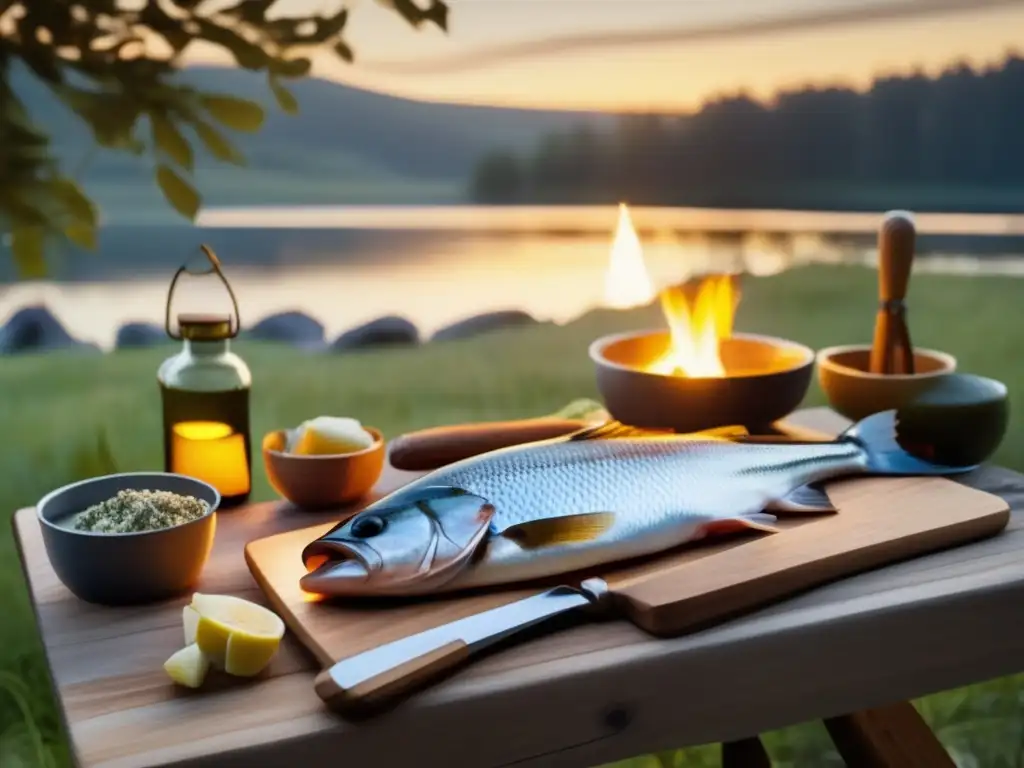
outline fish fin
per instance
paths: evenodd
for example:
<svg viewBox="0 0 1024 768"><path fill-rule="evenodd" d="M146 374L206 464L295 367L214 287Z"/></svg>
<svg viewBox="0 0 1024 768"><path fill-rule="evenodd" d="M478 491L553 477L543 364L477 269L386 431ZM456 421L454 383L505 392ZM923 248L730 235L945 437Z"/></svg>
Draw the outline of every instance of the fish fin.
<svg viewBox="0 0 1024 768"><path fill-rule="evenodd" d="M671 430L661 430L636 427L624 424L616 420L609 420L593 426L585 427L569 435L567 440L574 441L613 439L671 434Z"/></svg>
<svg viewBox="0 0 1024 768"><path fill-rule="evenodd" d="M897 411L891 410L872 414L853 425L839 436L838 441L853 442L861 447L867 455L867 472L879 475L912 475L939 476L965 473L977 468L978 464L959 466L942 465L913 455L898 443L898 428Z"/></svg>
<svg viewBox="0 0 1024 768"><path fill-rule="evenodd" d="M826 492L816 485L808 484L795 489L785 496L770 503L766 509L782 512L809 513L821 513L837 511Z"/></svg>
<svg viewBox="0 0 1024 768"><path fill-rule="evenodd" d="M710 520L702 525L701 530L703 536L712 536L725 535L747 531L759 531L767 533L777 533L780 529L771 523L776 522L776 517L772 515L763 513L754 513L747 515Z"/></svg>
<svg viewBox="0 0 1024 768"><path fill-rule="evenodd" d="M733 438L750 436L749 430L745 427L738 425L732 425L702 430L693 434L700 436L717 437L728 439Z"/></svg>
<svg viewBox="0 0 1024 768"><path fill-rule="evenodd" d="M597 538L611 527L615 520L615 514L608 512L593 512L547 518L513 525L499 532L498 534L515 542L524 549L534 549L556 545L590 541Z"/></svg>

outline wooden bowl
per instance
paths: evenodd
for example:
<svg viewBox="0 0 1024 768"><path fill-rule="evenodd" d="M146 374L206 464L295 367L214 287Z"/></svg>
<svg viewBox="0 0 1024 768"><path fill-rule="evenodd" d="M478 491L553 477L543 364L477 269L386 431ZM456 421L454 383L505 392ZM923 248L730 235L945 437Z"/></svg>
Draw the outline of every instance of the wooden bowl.
<svg viewBox="0 0 1024 768"><path fill-rule="evenodd" d="M386 455L384 435L375 427L363 426L375 439L373 445L366 449L346 454L328 455L295 455L284 451L287 441L286 430L273 431L264 436L262 444L264 463L269 481L277 493L299 507L308 510L320 510L345 505L368 494L381 476Z"/></svg>
<svg viewBox="0 0 1024 768"><path fill-rule="evenodd" d="M668 330L648 330L598 338L590 347L589 354L596 367L598 387L608 411L617 420L636 427L692 432L715 427L740 425L755 433L762 432L797 408L808 390L814 366L814 351L790 340L751 334L735 334L721 343L720 353L727 377L690 378L649 372L643 368L658 357L669 347L670 337Z"/></svg>
<svg viewBox="0 0 1024 768"><path fill-rule="evenodd" d="M904 407L923 394L941 378L955 372L957 363L955 357L943 352L919 348L914 349L914 374L876 374L870 372L870 344L835 346L820 350L817 355L818 381L832 409L854 422L877 412Z"/></svg>

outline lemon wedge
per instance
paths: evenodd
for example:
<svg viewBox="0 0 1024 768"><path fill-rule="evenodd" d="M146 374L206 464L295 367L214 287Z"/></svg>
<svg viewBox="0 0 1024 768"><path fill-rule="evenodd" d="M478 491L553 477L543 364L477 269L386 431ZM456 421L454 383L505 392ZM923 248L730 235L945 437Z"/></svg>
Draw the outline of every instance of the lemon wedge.
<svg viewBox="0 0 1024 768"><path fill-rule="evenodd" d="M374 442L373 436L363 428L358 420L351 418L321 416L304 422L300 427L296 442L292 452L299 455L333 455L350 453L370 448Z"/></svg>
<svg viewBox="0 0 1024 768"><path fill-rule="evenodd" d="M183 623L185 646L190 645L196 642L196 632L199 621L199 614L189 604L183 607Z"/></svg>
<svg viewBox="0 0 1024 768"><path fill-rule="evenodd" d="M206 655L202 652L197 644L192 643L173 654L164 664L164 669L174 682L192 688L197 688L201 686L210 667L210 662Z"/></svg>
<svg viewBox="0 0 1024 768"><path fill-rule="evenodd" d="M285 631L285 625L281 618L267 608L250 601L230 595L212 595L195 593L190 607L199 615L195 636L196 645L212 664L235 676L255 676L267 666L277 651Z"/></svg>

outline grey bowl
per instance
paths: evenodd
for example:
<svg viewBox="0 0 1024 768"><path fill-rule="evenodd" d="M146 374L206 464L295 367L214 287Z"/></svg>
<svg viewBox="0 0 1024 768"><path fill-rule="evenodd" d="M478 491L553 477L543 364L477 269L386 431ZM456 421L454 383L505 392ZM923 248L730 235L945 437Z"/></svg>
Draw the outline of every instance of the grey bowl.
<svg viewBox="0 0 1024 768"><path fill-rule="evenodd" d="M105 605L129 605L168 599L183 594L196 584L212 548L216 527L216 512L221 500L219 492L211 485L191 477L169 473L141 472L106 475L71 484L50 492L37 504L37 514L49 560L58 577L70 591L82 600ZM170 528L136 533L101 533L76 530L67 526L71 516L124 490L142 490L166 491L196 497L208 505L208 512L199 519Z"/></svg>
<svg viewBox="0 0 1024 768"><path fill-rule="evenodd" d="M607 409L613 418L630 425L645 428L663 428L685 433L726 426L743 426L753 433L764 433L773 423L794 411L803 400L811 382L815 359L814 351L802 344L785 339L753 334L736 333L722 342L720 351L727 378L691 378L658 374L645 370L645 366L662 354L669 346L670 336L667 328L616 334L598 339L591 344L589 353L596 369L597 385Z"/></svg>

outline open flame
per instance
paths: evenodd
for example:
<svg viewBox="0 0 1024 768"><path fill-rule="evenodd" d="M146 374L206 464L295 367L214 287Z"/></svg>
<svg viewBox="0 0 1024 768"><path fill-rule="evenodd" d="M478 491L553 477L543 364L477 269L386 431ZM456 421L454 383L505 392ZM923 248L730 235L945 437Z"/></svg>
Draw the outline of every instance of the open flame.
<svg viewBox="0 0 1024 768"><path fill-rule="evenodd" d="M723 377L727 375L720 353L720 342L732 335L734 317L740 298L740 292L733 274L712 274L664 289L660 294L661 307L670 331L670 346L663 355L648 366L649 372L690 377ZM605 280L605 304L614 308L634 307L649 303L655 294L643 257L642 248L626 207L622 204Z"/></svg>
<svg viewBox="0 0 1024 768"><path fill-rule="evenodd" d="M670 329L670 348L649 366L649 370L656 373L694 377L723 377L727 374L720 355L720 341L731 337L734 316L739 299L739 292L732 276L727 274L706 276L694 282L667 288L661 293L661 306Z"/></svg>
<svg viewBox="0 0 1024 768"><path fill-rule="evenodd" d="M646 305L656 297L655 290L647 271L643 256L641 243L634 227L627 206L620 202L618 221L611 250L610 260L605 277L605 304L611 308L622 309Z"/></svg>

